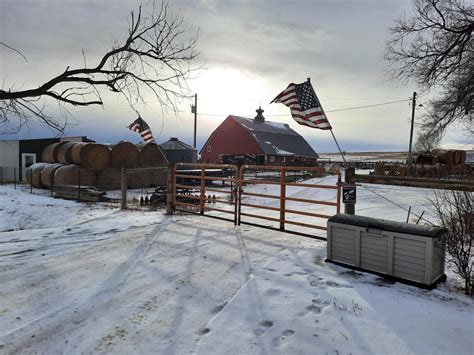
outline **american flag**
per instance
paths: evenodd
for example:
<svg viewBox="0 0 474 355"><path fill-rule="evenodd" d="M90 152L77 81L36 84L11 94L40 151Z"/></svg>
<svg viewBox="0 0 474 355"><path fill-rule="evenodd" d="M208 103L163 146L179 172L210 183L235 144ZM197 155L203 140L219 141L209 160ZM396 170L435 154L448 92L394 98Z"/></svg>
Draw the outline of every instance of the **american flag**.
<svg viewBox="0 0 474 355"><path fill-rule="evenodd" d="M129 128L129 129L135 132L139 133L146 143L153 142L154 142L154 139L150 128L146 122L140 117L139 117L127 127Z"/></svg>
<svg viewBox="0 0 474 355"><path fill-rule="evenodd" d="M324 130L331 130L332 128L311 85L309 80L301 84L296 84L292 83L271 102L282 103L290 108L292 116L296 122L303 125Z"/></svg>

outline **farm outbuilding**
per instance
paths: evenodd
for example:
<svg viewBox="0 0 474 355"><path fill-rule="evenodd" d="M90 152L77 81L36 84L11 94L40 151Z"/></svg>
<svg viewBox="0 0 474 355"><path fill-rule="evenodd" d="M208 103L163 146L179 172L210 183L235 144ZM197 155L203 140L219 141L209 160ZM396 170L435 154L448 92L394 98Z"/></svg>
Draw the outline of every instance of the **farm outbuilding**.
<svg viewBox="0 0 474 355"><path fill-rule="evenodd" d="M248 118L230 115L224 121L210 136L201 151L201 161L204 163L218 163L229 162L234 158L244 157L246 164L250 158L256 164L284 164L298 162L316 161L319 156L301 135L290 128L288 124L272 122L266 121L263 115L263 111L260 107L255 118Z"/></svg>
<svg viewBox="0 0 474 355"><path fill-rule="evenodd" d="M181 163L197 163L197 150L191 146L177 139L179 138L172 137L167 141L160 144L160 146L166 156L166 158L170 164Z"/></svg>

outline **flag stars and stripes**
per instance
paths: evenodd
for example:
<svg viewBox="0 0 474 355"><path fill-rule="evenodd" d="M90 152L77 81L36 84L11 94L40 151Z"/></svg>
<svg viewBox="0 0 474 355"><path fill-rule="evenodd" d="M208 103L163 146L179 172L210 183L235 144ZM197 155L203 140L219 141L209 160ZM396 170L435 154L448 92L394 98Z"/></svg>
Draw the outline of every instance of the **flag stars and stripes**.
<svg viewBox="0 0 474 355"><path fill-rule="evenodd" d="M307 81L301 84L296 84L292 83L271 102L282 103L288 107L289 107L293 118L300 124L315 128L326 130L332 129L330 124L312 87L310 82Z"/></svg>
<svg viewBox="0 0 474 355"><path fill-rule="evenodd" d="M150 128L146 122L140 117L139 117L127 127L129 128L129 129L135 132L140 134L143 139L146 143L153 142L154 142L154 139Z"/></svg>

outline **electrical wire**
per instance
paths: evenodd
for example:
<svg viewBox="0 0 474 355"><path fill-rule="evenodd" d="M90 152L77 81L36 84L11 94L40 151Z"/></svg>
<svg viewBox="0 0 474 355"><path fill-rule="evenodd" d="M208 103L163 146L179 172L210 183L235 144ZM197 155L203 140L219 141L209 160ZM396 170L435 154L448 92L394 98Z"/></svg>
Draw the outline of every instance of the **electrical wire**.
<svg viewBox="0 0 474 355"><path fill-rule="evenodd" d="M352 107L330 110L325 111L326 113L353 110L367 108L386 105L392 104L409 101L412 100L409 98L401 100L393 101L369 105L353 107ZM224 114L214 114L202 113L198 113L198 115L205 116L211 116L221 117L226 115ZM264 115L267 117L286 117L289 115L287 114L275 114L271 115Z"/></svg>

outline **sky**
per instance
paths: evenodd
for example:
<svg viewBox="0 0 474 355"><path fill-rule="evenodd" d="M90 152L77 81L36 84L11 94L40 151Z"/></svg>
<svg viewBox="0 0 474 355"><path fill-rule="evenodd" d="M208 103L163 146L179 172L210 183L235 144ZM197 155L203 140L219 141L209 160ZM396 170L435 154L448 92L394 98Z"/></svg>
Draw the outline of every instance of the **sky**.
<svg viewBox="0 0 474 355"><path fill-rule="evenodd" d="M401 83L390 80L386 72L387 63L382 59L385 43L389 38L388 29L396 18L411 11L411 0L357 0L270 1L252 0L228 1L206 0L169 0L174 13L182 14L191 33L199 32L196 50L201 54L193 64L197 69L187 81L187 92L190 97L180 100L177 113L163 108L151 93L143 93L147 104L134 107L151 128L157 142L161 143L174 136L192 145L193 135L193 115L190 110L194 93L198 94L198 115L197 148L201 148L211 133L229 114L254 118L256 109L261 106L267 121L287 123L307 140L317 152L335 152L337 148L329 132L298 125L292 118L287 107L281 104L270 104L271 100L292 82L299 83L310 78L342 149L348 151L402 151L408 149L411 109L408 101L372 107L338 111L342 109L406 100L418 89L414 83ZM3 88L23 89L36 87L69 67L83 67L83 50L89 66L95 65L103 54L110 49L114 40L123 40L127 34L129 14L142 3L148 10L150 3L131 0L0 0L0 41L12 45L27 57L28 63L16 53L0 46L0 73ZM140 141L140 137L126 128L138 116L123 97L103 90L104 105L84 108L67 107L71 115L65 136L85 136L104 143L112 143L121 140ZM0 139L22 139L52 137L58 133L37 123L32 123L15 134L0 134ZM460 128L453 127L443 139L444 147L472 147L472 137L466 137ZM44 100L45 108L53 115L58 114L58 105L54 101ZM430 94L421 94L418 103L426 103ZM418 106L415 116L420 116L424 109Z"/></svg>

